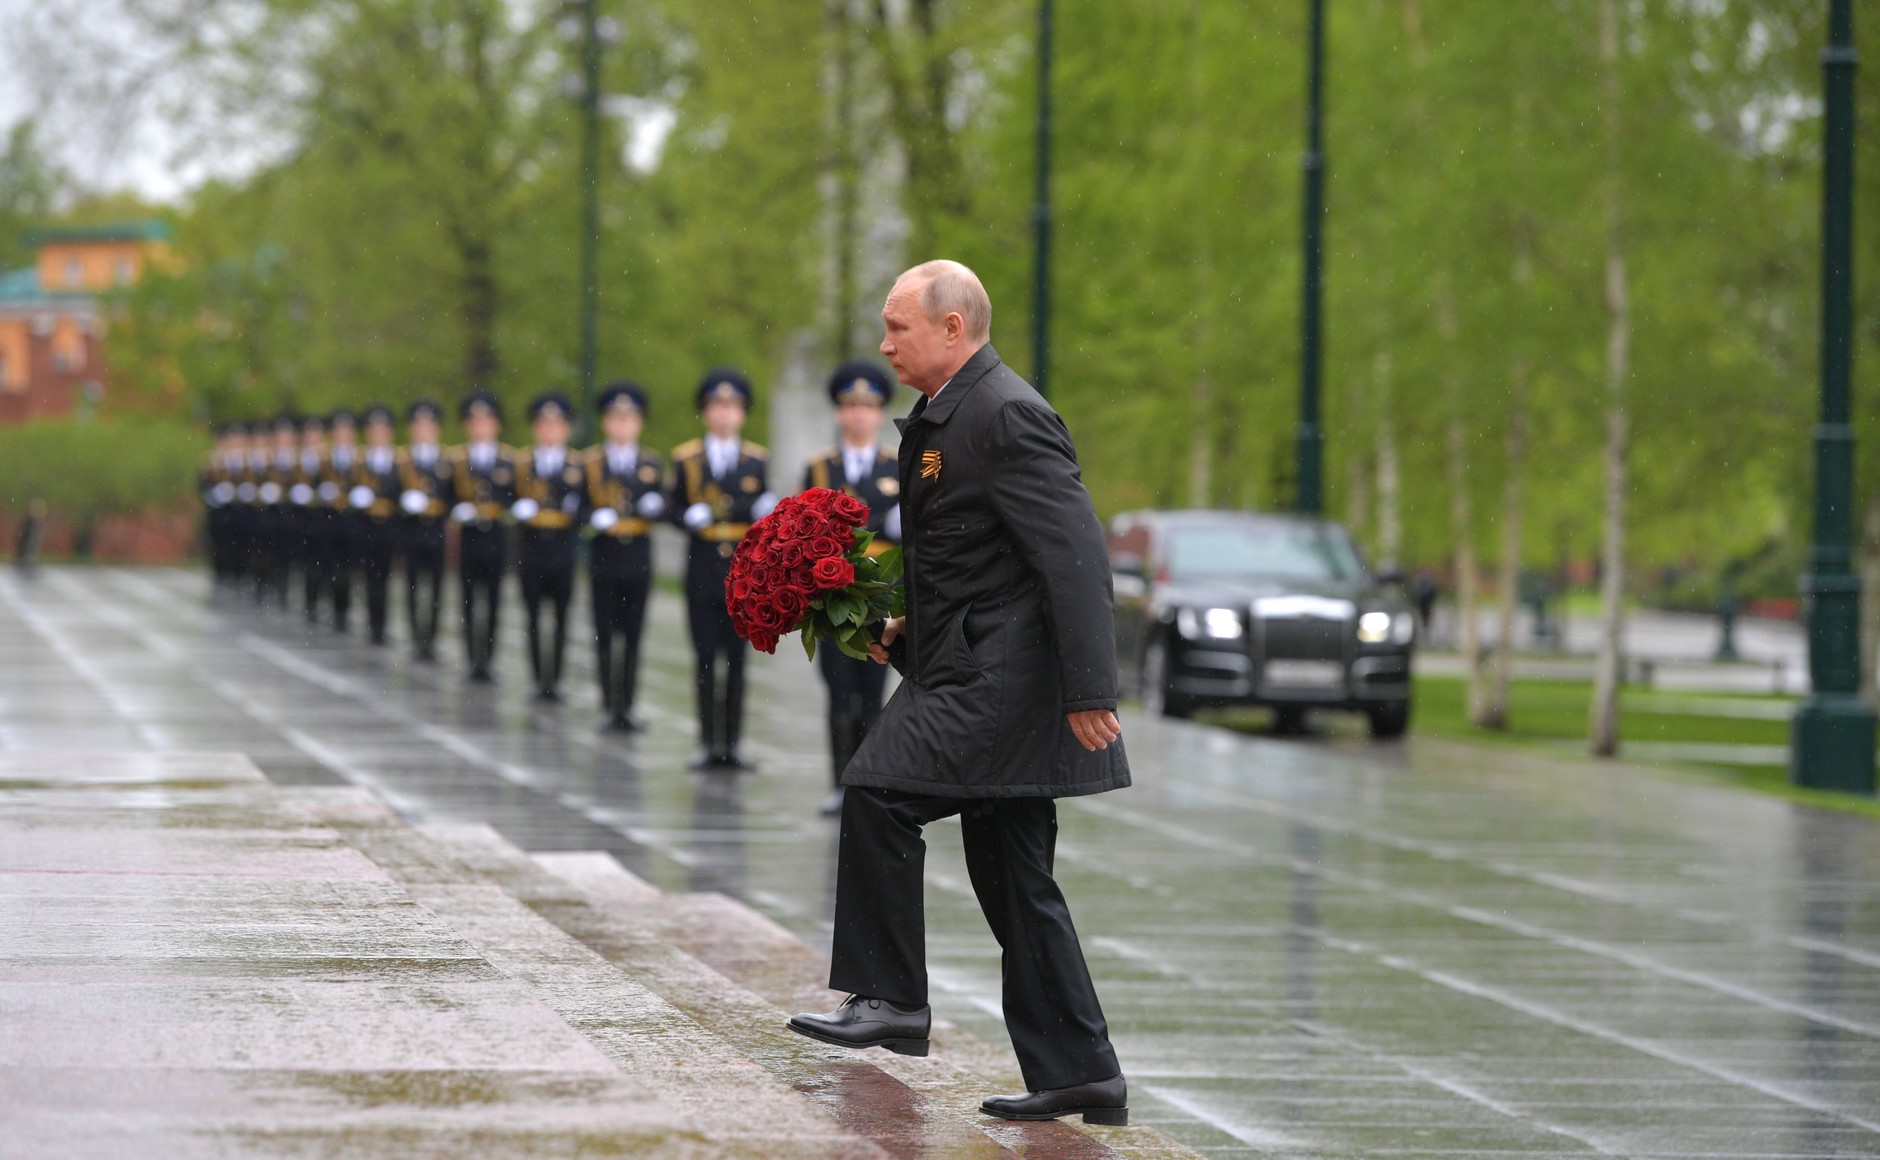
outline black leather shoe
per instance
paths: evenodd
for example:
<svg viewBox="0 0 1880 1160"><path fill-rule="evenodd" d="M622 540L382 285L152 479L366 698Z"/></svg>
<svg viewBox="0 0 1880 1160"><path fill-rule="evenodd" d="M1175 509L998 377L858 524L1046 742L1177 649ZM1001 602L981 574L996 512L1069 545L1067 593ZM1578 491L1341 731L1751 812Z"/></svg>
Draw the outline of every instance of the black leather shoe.
<svg viewBox="0 0 1880 1160"><path fill-rule="evenodd" d="M690 763L690 769L697 771L707 770L718 767L719 758L717 754L708 749L701 748L695 757Z"/></svg>
<svg viewBox="0 0 1880 1160"><path fill-rule="evenodd" d="M861 1049L881 1046L901 1055L926 1056L930 1052L930 1007L904 1008L890 1002L853 995L834 1011L827 1014L802 1013L794 1016L787 1022L790 1029L807 1037L839 1046Z"/></svg>
<svg viewBox="0 0 1880 1160"><path fill-rule="evenodd" d="M602 728L607 731L625 733L640 733L645 731L645 727L638 721L626 714L617 714L609 717L604 723Z"/></svg>
<svg viewBox="0 0 1880 1160"><path fill-rule="evenodd" d="M1002 1119L1021 1121L1044 1121L1070 1115L1082 1115L1087 1124L1124 1126L1128 1123L1127 1092L1125 1078L1119 1075L1110 1079L1062 1089L1028 1093L1023 1095L992 1097L982 1102L981 1113Z"/></svg>
<svg viewBox="0 0 1880 1160"><path fill-rule="evenodd" d="M743 772L754 772L757 768L755 764L743 757L735 751L729 751L718 756L714 764L718 768Z"/></svg>

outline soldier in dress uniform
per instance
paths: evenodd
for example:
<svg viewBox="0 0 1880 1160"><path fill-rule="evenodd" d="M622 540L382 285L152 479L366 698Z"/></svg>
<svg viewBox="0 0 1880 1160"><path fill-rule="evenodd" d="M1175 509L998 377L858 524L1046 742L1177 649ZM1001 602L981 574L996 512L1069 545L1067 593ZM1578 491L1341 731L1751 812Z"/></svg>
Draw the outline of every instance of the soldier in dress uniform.
<svg viewBox="0 0 1880 1160"><path fill-rule="evenodd" d="M259 497L259 490L272 464L272 424L270 420L258 419L249 424L246 459L243 474L237 483L236 502L242 534L242 566L245 581L258 604L264 599L268 581L267 511Z"/></svg>
<svg viewBox="0 0 1880 1160"><path fill-rule="evenodd" d="M354 555L362 574L366 599L369 639L373 645L386 645L389 582L400 539L399 504L403 486L394 439L394 414L386 407L375 403L364 411L365 446L346 481L346 500L354 522Z"/></svg>
<svg viewBox="0 0 1880 1160"><path fill-rule="evenodd" d="M334 631L345 632L349 624L353 578L358 565L359 540L362 533L359 516L351 506L349 494L358 465L357 418L350 409L340 408L327 417L329 441L325 471L318 490L323 505L325 552L322 582L331 603Z"/></svg>
<svg viewBox="0 0 1880 1160"><path fill-rule="evenodd" d="M287 609L292 570L299 561L300 531L289 493L297 481L300 468L299 421L291 415L283 414L273 420L270 459L258 482L257 492L263 581L258 593L259 598L283 610Z"/></svg>
<svg viewBox="0 0 1880 1160"><path fill-rule="evenodd" d="M698 388L697 405L707 433L674 449L668 514L690 537L685 585L689 624L695 651L695 673L701 748L693 768L752 768L739 754L747 644L737 636L725 604L725 584L736 545L753 521L767 515L777 502L767 485L767 451L739 437L753 396L748 378L733 369L708 372Z"/></svg>
<svg viewBox="0 0 1880 1160"><path fill-rule="evenodd" d="M446 518L454 482L454 468L439 442L443 409L432 400L418 400L407 407L409 445L397 453L397 469L400 483L401 545L405 560L406 614L416 660L434 662L446 556Z"/></svg>
<svg viewBox="0 0 1880 1160"><path fill-rule="evenodd" d="M828 382L828 392L836 408L840 444L815 454L806 468L804 488L835 488L869 505L867 529L876 535L869 548L870 555L879 555L900 541L899 474L897 457L880 446L879 434L888 400L893 396L894 380L875 363L855 359L837 368ZM881 712L886 683L886 666L846 656L834 647L818 649L817 661L829 691L828 714L833 786L820 811L826 816L838 815L842 807L841 773Z"/></svg>
<svg viewBox="0 0 1880 1160"><path fill-rule="evenodd" d="M324 417L308 416L301 421L299 459L293 482L289 488L289 526L294 529L295 551L301 571L305 620L312 622L317 619L320 600L326 585L327 571L331 550L332 511L329 498L322 494L322 488L332 486L326 478L326 433Z"/></svg>
<svg viewBox="0 0 1880 1160"><path fill-rule="evenodd" d="M452 518L460 526L459 571L463 633L472 682L493 682L492 665L498 630L502 580L509 554L506 518L516 498L515 451L499 442L502 421L499 401L487 392L475 391L465 397L459 407L467 442L452 454Z"/></svg>
<svg viewBox="0 0 1880 1160"><path fill-rule="evenodd" d="M572 405L564 394L551 391L538 395L529 405L534 445L516 456L515 499L510 511L519 525L517 567L527 621L527 635L536 700L559 702L559 683L566 643L567 615L573 592L578 532L585 499L584 463L568 447L573 415ZM544 601L553 606L553 636L544 641L541 623Z"/></svg>
<svg viewBox="0 0 1880 1160"><path fill-rule="evenodd" d="M232 524L238 479L245 468L246 444L246 426L238 421L222 424L217 430L214 447L199 473L199 493L205 508L205 540L213 581L218 588L233 585L239 577Z"/></svg>
<svg viewBox="0 0 1880 1160"><path fill-rule="evenodd" d="M586 493L594 537L590 545L590 573L599 684L608 728L633 733L641 728L631 714L636 689L640 644L652 582L651 527L667 510L662 464L658 456L642 449L639 442L647 406L647 393L637 383L622 381L609 384L598 400L604 441L586 456Z"/></svg>

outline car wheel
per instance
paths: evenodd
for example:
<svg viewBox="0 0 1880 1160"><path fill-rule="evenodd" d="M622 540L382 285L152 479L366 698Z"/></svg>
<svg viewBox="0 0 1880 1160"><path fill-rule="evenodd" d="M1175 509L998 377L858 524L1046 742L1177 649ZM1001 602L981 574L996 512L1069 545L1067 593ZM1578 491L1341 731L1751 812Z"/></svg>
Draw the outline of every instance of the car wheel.
<svg viewBox="0 0 1880 1160"><path fill-rule="evenodd" d="M1376 706L1367 711L1370 729L1370 735L1373 740L1388 740L1400 738L1406 732L1410 717L1411 702L1407 699L1403 701Z"/></svg>
<svg viewBox="0 0 1880 1160"><path fill-rule="evenodd" d="M1141 699L1146 711L1152 715L1187 719L1193 713L1192 704L1186 699L1171 693L1168 687L1168 650L1165 641L1158 639L1150 643L1141 662L1140 675Z"/></svg>

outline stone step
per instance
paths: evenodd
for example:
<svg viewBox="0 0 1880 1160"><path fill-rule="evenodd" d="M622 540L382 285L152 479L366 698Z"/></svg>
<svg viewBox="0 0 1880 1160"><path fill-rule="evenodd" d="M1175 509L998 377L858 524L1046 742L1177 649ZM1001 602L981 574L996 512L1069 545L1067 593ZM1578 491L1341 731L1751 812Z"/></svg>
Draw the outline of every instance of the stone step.
<svg viewBox="0 0 1880 1160"><path fill-rule="evenodd" d="M348 841L399 881L412 898L444 920L501 973L523 985L604 1055L684 1118L722 1156L882 1159L888 1154L845 1126L752 1058L537 912L539 907L586 905L577 890L541 871L484 825L405 826L380 806L341 789L294 790L301 804L344 833ZM513 872L516 864L531 870L532 881L521 882Z"/></svg>
<svg viewBox="0 0 1880 1160"><path fill-rule="evenodd" d="M843 997L825 988L828 962L772 919L735 900L714 892L665 895L633 874L605 851L533 854L535 864L581 889L604 916L595 946L611 961L637 969L648 956L666 957L664 949L675 949L765 1000L774 1021L786 1010L827 1010ZM1051 1156L1126 1156L1154 1160L1195 1157L1195 1153L1146 1127L1115 1128L1062 1122L1047 1124L1007 1124L979 1116L976 1105L988 1092L1023 1090L1010 1053L942 1020L934 1021L935 1054L921 1059L884 1052L844 1053L837 1059L862 1060L915 1093L917 1117L929 1123L948 1122L973 1129L1020 1153L1034 1149ZM845 1105L855 1093L831 1087L825 1091L833 1105ZM670 992L650 983L684 1009L690 1000L681 985ZM775 1028L758 1025L754 1031L769 1035Z"/></svg>
<svg viewBox="0 0 1880 1160"><path fill-rule="evenodd" d="M0 754L0 1109L0 1157L256 1157L466 1155L497 1158L587 1154L705 1157L727 1154L468 943L306 806L278 793L243 759L224 754ZM382 813L375 801L326 802L337 813Z"/></svg>

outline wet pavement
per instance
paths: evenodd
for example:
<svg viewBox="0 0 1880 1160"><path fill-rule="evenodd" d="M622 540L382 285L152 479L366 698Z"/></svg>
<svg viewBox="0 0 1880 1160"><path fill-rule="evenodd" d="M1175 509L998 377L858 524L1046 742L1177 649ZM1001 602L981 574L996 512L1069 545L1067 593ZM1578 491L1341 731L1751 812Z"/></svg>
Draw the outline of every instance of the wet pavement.
<svg viewBox="0 0 1880 1160"><path fill-rule="evenodd" d="M1136 1117L1211 1156L1880 1156L1880 823L1624 767L1601 768L1423 741L1401 746L1269 739L1124 714L1137 788L1063 804L1059 868L1129 1075ZM814 813L827 785L819 682L799 652L755 660L750 738L757 774L692 774L689 659L675 597L656 599L641 714L652 728L631 739L600 733L585 652L574 650L569 705L531 706L512 604L495 689L464 684L457 664L426 667L293 618L210 604L206 579L184 570L49 569L31 581L0 577L0 750L241 752L279 786L366 786L414 823L484 823L525 851L607 851L656 889L725 891L817 947L827 946L834 826ZM931 830L928 909L937 1013L999 1046L997 953L967 888L953 825ZM514 921L457 896L465 923ZM873 1080L859 1078L835 1106L870 1102ZM0 1049L14 1016L0 1007Z"/></svg>

